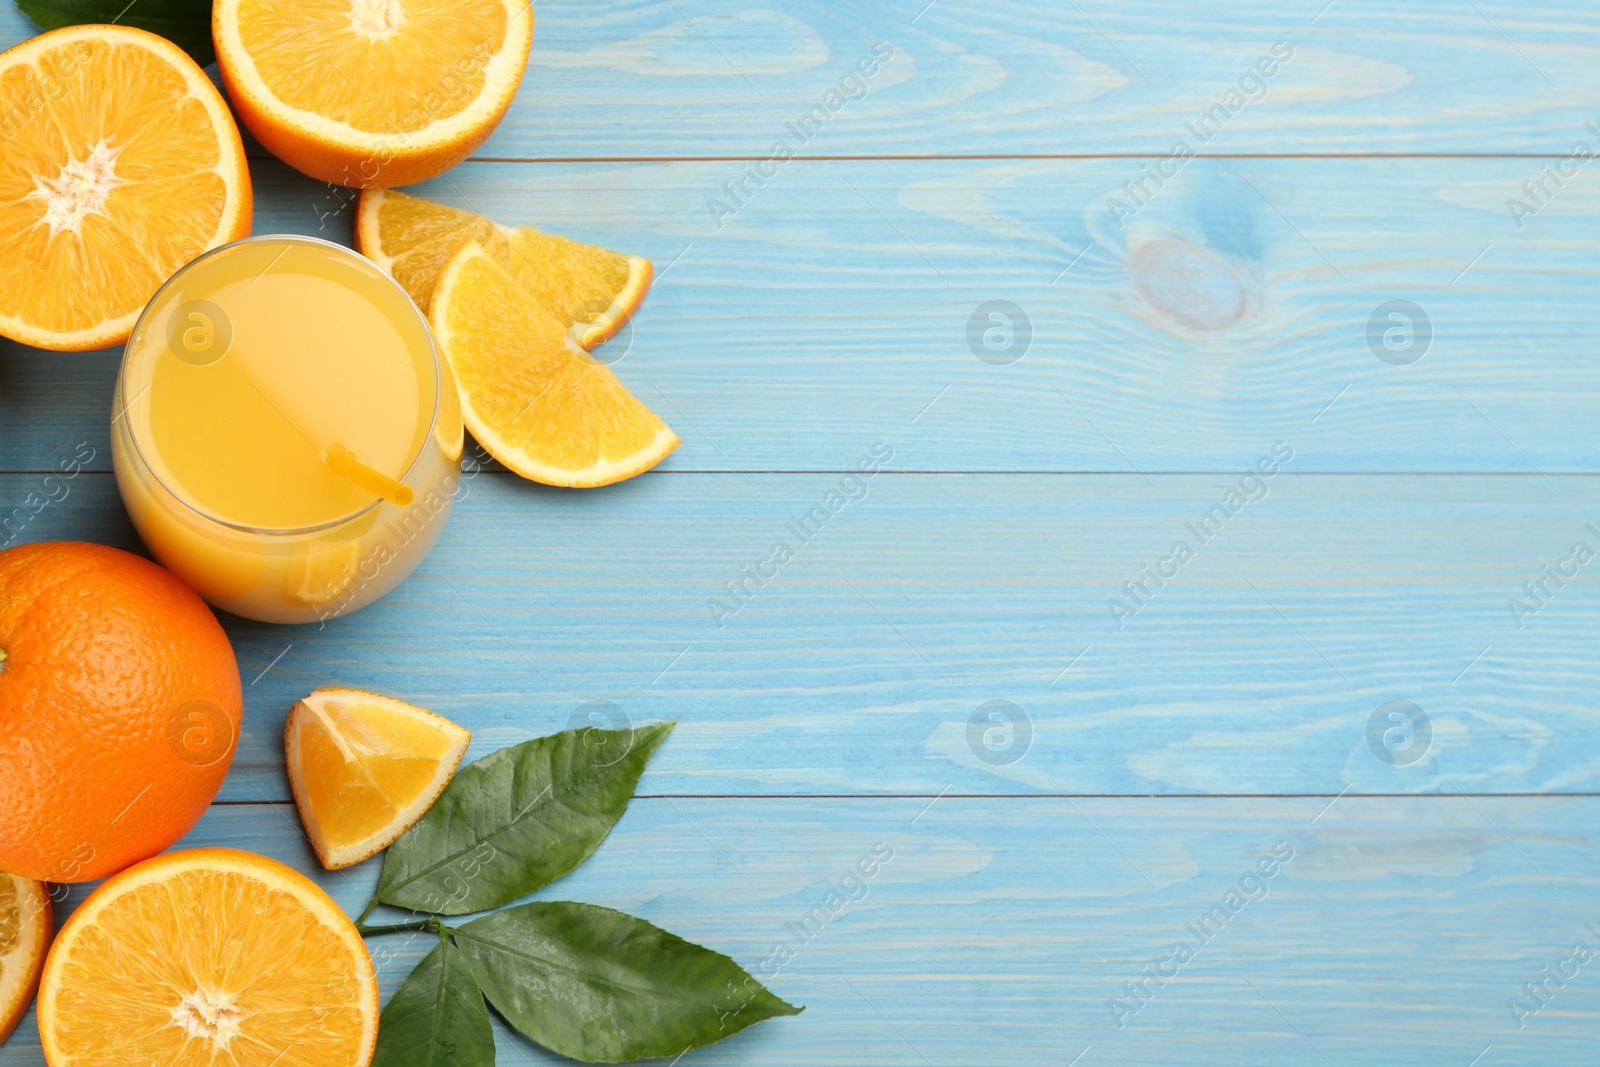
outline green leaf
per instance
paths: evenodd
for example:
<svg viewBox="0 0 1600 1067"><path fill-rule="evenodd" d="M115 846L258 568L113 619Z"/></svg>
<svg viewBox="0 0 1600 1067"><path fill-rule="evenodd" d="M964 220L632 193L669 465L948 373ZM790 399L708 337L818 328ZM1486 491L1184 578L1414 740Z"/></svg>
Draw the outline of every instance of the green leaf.
<svg viewBox="0 0 1600 1067"><path fill-rule="evenodd" d="M113 22L137 27L157 34L177 44L203 68L215 59L211 30L212 0L136 0L130 5L127 0L17 0L17 5L41 29L48 30L70 25Z"/></svg>
<svg viewBox="0 0 1600 1067"><path fill-rule="evenodd" d="M688 942L648 922L608 908L569 902L535 902L508 909L467 924L454 933L488 1000L521 1033L555 1053L591 1063L617 1063L640 1058L678 1056L689 1049L713 1043L760 1021L803 1011L779 999L727 956Z"/></svg>
<svg viewBox="0 0 1600 1067"><path fill-rule="evenodd" d="M377 1045L372 1067L493 1067L495 1060L494 1040L487 1009L472 970L460 949L444 940L422 960L400 986L380 1015Z"/></svg>
<svg viewBox="0 0 1600 1067"><path fill-rule="evenodd" d="M388 850L374 898L385 903L437 915L463 915L501 906L568 873L593 853L625 810L649 758L675 724L670 722L631 730L606 731L592 728L555 734L497 751L460 771L429 811Z"/></svg>

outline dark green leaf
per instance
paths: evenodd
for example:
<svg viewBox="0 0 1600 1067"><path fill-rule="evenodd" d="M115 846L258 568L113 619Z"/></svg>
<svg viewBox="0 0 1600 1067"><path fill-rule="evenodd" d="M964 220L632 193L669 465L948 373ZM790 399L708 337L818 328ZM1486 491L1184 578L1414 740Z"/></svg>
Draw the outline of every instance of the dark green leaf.
<svg viewBox="0 0 1600 1067"><path fill-rule="evenodd" d="M147 30L166 38L179 46L201 66L209 65L215 59L211 30L212 0L136 0L130 5L127 0L17 0L17 6L45 31L69 25L114 22Z"/></svg>
<svg viewBox="0 0 1600 1067"><path fill-rule="evenodd" d="M382 902L431 914L462 915L497 907L565 875L592 854L624 812L650 756L675 724L669 722L632 730L605 731L591 728L552 735L497 751L460 771L428 812L387 851L375 896Z"/></svg>
<svg viewBox="0 0 1600 1067"><path fill-rule="evenodd" d="M493 1067L495 1056L493 1034L483 997L470 966L459 948L443 940L406 978L382 1012L373 1067Z"/></svg>
<svg viewBox="0 0 1600 1067"><path fill-rule="evenodd" d="M641 919L599 906L565 902L535 902L508 909L464 925L455 935L488 1000L518 1031L557 1054L592 1063L615 1063L642 1058L676 1056L689 1049L713 1043L761 1020L802 1012L774 995L727 956L688 942Z"/></svg>

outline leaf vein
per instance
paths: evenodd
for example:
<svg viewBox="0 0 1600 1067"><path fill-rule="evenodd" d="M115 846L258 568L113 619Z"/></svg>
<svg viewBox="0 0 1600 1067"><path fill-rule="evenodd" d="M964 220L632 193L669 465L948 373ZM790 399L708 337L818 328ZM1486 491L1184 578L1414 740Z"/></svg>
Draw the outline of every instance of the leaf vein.
<svg viewBox="0 0 1600 1067"><path fill-rule="evenodd" d="M405 889L465 856L483 844L490 843L519 826L525 819L544 806L539 803L540 797L550 793L550 799L546 803L564 803L566 798L555 796L553 778L532 802L509 821L493 829L465 846L416 872L391 884L386 888L380 887L380 896ZM563 792L569 795L577 793L584 787L603 783L600 778L602 772L609 770L612 765L592 768L589 775L574 775L568 778L568 787ZM639 744L637 733L651 735L659 733L658 727L636 732L634 746ZM464 818L470 822L470 813L462 813ZM443 832L450 832L447 826Z"/></svg>
<svg viewBox="0 0 1600 1067"><path fill-rule="evenodd" d="M519 950L498 941L491 941L471 933L463 927L458 935L524 960L544 965L550 969L589 980L612 989L628 992L641 996L653 996L688 1004L704 1005L702 1001L688 996L678 996L666 990L634 987L622 982L588 972Z"/></svg>

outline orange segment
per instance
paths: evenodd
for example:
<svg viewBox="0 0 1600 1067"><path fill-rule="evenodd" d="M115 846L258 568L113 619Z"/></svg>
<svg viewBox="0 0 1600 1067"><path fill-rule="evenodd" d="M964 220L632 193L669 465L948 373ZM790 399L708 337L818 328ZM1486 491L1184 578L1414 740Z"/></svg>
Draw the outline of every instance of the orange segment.
<svg viewBox="0 0 1600 1067"><path fill-rule="evenodd" d="M470 732L445 718L398 700L358 690L332 687L316 690L295 705L289 717L285 732L286 760L293 794L307 832L324 866L333 870L363 861L389 845L420 818L448 784L470 741Z"/></svg>
<svg viewBox="0 0 1600 1067"><path fill-rule="evenodd" d="M213 35L222 79L244 122L265 146L291 165L319 179L355 187L407 184L437 175L468 156L488 137L510 104L525 69L533 32L533 11L525 0L219 0L213 5Z"/></svg>
<svg viewBox="0 0 1600 1067"><path fill-rule="evenodd" d="M82 1067L113 1063L161 1064L165 1067L327 1067L332 1064L367 1067L374 1051L378 1020L378 992L371 960L353 924L320 887L277 861L227 848L169 853L137 865L104 882L67 920L46 961L38 1001L39 1036L50 1067Z"/></svg>
<svg viewBox="0 0 1600 1067"><path fill-rule="evenodd" d="M253 196L240 138L224 101L206 76L178 47L146 31L116 26L71 26L39 35L0 55L0 260L9 281L0 290L0 334L37 347L75 351L123 342L154 291L178 268L210 248L249 234Z"/></svg>
<svg viewBox="0 0 1600 1067"><path fill-rule="evenodd" d="M594 487L619 481L651 469L679 445L677 436L627 390L611 371L570 342L565 327L526 295L516 279L475 241L469 241L444 269L433 298L431 316L436 339L449 360L459 385L466 425L481 444L506 467L531 480L557 486Z"/></svg>
<svg viewBox="0 0 1600 1067"><path fill-rule="evenodd" d="M395 276L421 308L428 309L438 277L449 260L468 239L477 240L547 312L573 329L574 340L588 351L615 334L640 305L654 275L649 259L626 255L528 227L505 227L475 213L389 190L367 190L361 195L356 222L357 249Z"/></svg>
<svg viewBox="0 0 1600 1067"><path fill-rule="evenodd" d="M4 1042L26 1012L34 993L49 945L53 922L52 906L44 884L0 872L0 1045Z"/></svg>
<svg viewBox="0 0 1600 1067"><path fill-rule="evenodd" d="M436 282L445 265L469 238L489 247L500 246L508 252L502 230L495 222L475 213L390 190L376 189L360 193L355 230L356 249L394 277L423 311L429 310Z"/></svg>
<svg viewBox="0 0 1600 1067"><path fill-rule="evenodd" d="M557 235L546 234L530 226L520 226L511 235L508 259L502 261L530 294L572 330L574 340L587 351L611 337L637 309L654 276L650 260L623 255Z"/></svg>

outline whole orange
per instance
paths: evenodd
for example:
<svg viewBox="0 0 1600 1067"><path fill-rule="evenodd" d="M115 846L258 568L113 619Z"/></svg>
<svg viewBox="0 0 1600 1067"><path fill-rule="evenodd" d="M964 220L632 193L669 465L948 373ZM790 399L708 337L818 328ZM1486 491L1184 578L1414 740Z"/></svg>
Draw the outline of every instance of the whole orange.
<svg viewBox="0 0 1600 1067"><path fill-rule="evenodd" d="M40 881L76 882L100 879L166 849L190 829L214 799L231 762L240 724L242 687L230 641L205 603L169 571L127 552L95 544L61 542L24 545L0 551L0 870Z"/></svg>

